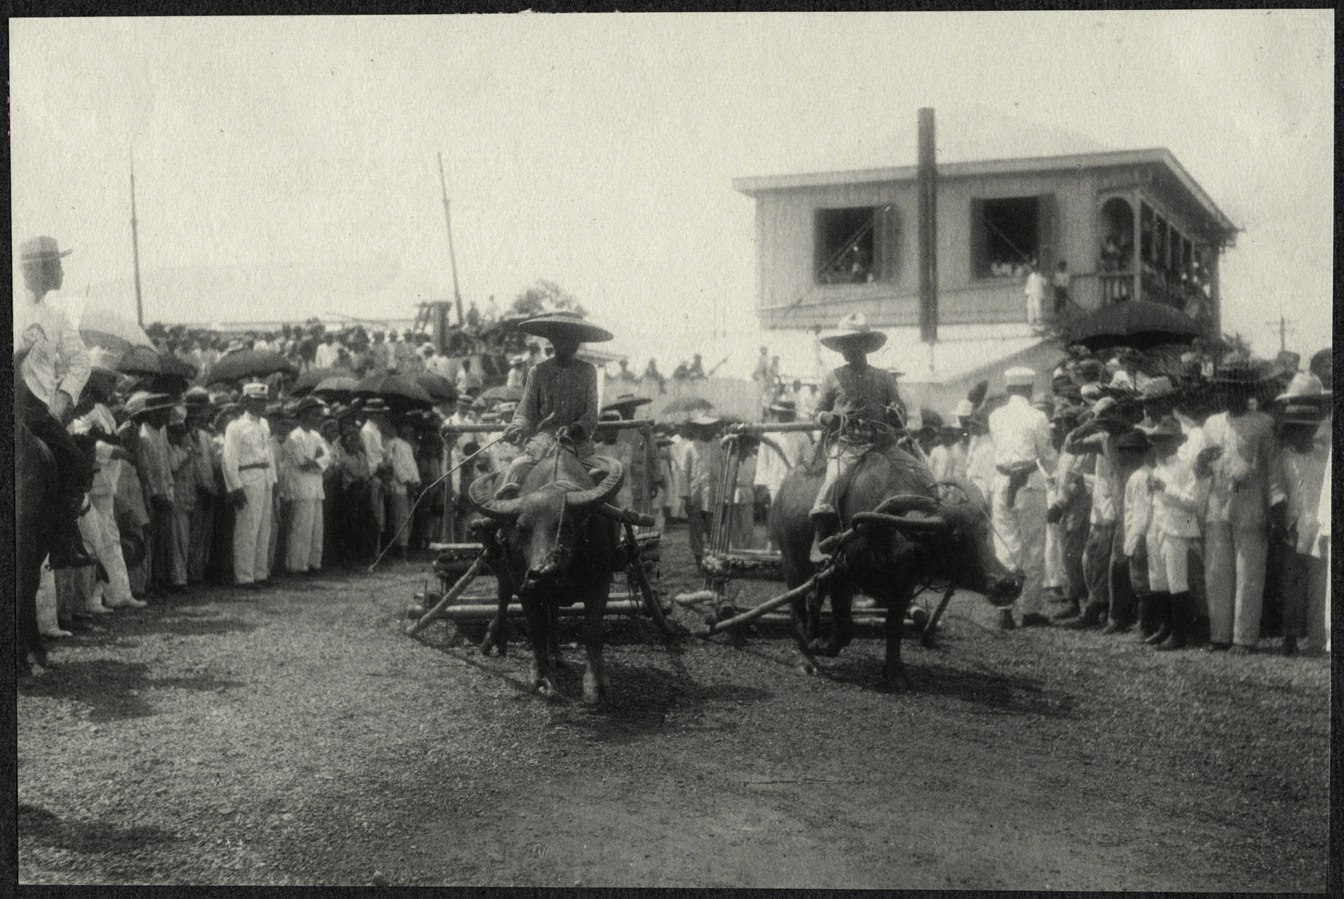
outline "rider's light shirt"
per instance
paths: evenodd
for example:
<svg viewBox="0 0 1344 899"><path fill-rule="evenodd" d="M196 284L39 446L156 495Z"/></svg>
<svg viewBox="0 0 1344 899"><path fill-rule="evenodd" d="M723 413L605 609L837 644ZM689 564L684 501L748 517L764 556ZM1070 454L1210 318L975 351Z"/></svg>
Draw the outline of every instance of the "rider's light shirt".
<svg viewBox="0 0 1344 899"><path fill-rule="evenodd" d="M887 422L886 406L901 406L896 377L892 374L869 365L858 371L848 364L828 372L823 382L820 398L816 406L816 412L828 411L875 421Z"/></svg>
<svg viewBox="0 0 1344 899"><path fill-rule="evenodd" d="M68 394L72 400L77 401L90 374L90 364L84 342L62 311L43 299L33 302L29 293L15 299L13 329L16 352L27 350L28 354L22 365L22 376L29 390L49 407L58 389Z"/></svg>

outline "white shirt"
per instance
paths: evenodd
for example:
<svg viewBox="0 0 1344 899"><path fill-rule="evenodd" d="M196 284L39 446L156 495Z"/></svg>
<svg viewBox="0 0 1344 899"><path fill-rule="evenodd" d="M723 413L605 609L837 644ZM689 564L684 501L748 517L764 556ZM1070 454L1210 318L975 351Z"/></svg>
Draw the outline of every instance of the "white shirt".
<svg viewBox="0 0 1344 899"><path fill-rule="evenodd" d="M278 477L271 464L270 431L267 422L249 412L245 412L227 426L224 436L221 459L226 488L230 491L242 488L244 475L251 481L261 476L269 483L275 483ZM266 469L252 468L244 470L241 466L258 465L265 462Z"/></svg>
<svg viewBox="0 0 1344 899"><path fill-rule="evenodd" d="M91 371L85 343L62 311L44 299L34 302L29 299L30 294L22 298L16 296L13 306L13 331L16 351L29 350L22 364L24 382L35 396L50 406L58 389L64 392L77 402Z"/></svg>
<svg viewBox="0 0 1344 899"><path fill-rule="evenodd" d="M988 422L989 433L994 445L994 464L998 467L1006 467L1028 462L1041 462L1048 473L1053 471L1057 456L1056 451L1052 445L1049 421L1042 411L1032 406L1027 399L1019 394L1012 394L1005 404L990 414Z"/></svg>
<svg viewBox="0 0 1344 899"><path fill-rule="evenodd" d="M360 434L370 469L375 469L383 463L385 458L384 444L381 431L374 421L365 421L360 430Z"/></svg>
<svg viewBox="0 0 1344 899"><path fill-rule="evenodd" d="M285 441L284 448L288 457L289 475L289 499L303 501L324 499L323 472L331 462L330 452L321 436L315 431L308 431L296 426ZM314 461L320 466L318 471L304 471L302 465Z"/></svg>
<svg viewBox="0 0 1344 899"><path fill-rule="evenodd" d="M1209 478L1199 479L1195 476L1192 463L1182 459L1179 452L1168 460L1161 462L1152 469L1152 476L1163 482L1163 489L1152 494L1152 529L1160 533L1183 538L1198 538L1202 534L1199 517L1207 501Z"/></svg>
<svg viewBox="0 0 1344 899"><path fill-rule="evenodd" d="M1319 518L1322 508L1322 494L1328 491L1329 470L1328 466L1329 452L1325 446L1316 444L1310 453L1303 454L1286 447L1281 450L1279 457L1288 505L1287 521L1296 528L1296 552L1309 555L1317 545L1317 538L1323 524L1328 533L1328 498L1325 505L1326 520Z"/></svg>
<svg viewBox="0 0 1344 899"><path fill-rule="evenodd" d="M315 351L314 362L315 367L320 368L326 368L333 367L337 357L338 349L335 343L328 344L324 342L318 345Z"/></svg>
<svg viewBox="0 0 1344 899"><path fill-rule="evenodd" d="M767 488L772 498L776 497L784 479L792 467L804 462L813 445L811 438L807 432L783 432L765 435L782 449L786 458L782 458L778 452L763 443L758 451L754 483Z"/></svg>
<svg viewBox="0 0 1344 899"><path fill-rule="evenodd" d="M393 437L388 440L386 447L386 454L392 465L393 483L393 489L404 493L406 484L420 482L420 476L413 450L409 442L399 437Z"/></svg>
<svg viewBox="0 0 1344 899"><path fill-rule="evenodd" d="M1329 546L1332 527L1331 522L1332 482L1332 446L1328 446L1323 481L1318 503L1316 518L1318 529L1318 537L1326 539L1317 541L1312 550L1312 555L1320 557L1327 557L1328 553L1325 547Z"/></svg>
<svg viewBox="0 0 1344 899"><path fill-rule="evenodd" d="M1146 464L1133 471L1126 484L1124 494L1124 538L1123 551L1126 556L1133 556L1137 549L1139 540L1146 536L1151 518L1151 497L1148 487L1148 479L1153 470Z"/></svg>

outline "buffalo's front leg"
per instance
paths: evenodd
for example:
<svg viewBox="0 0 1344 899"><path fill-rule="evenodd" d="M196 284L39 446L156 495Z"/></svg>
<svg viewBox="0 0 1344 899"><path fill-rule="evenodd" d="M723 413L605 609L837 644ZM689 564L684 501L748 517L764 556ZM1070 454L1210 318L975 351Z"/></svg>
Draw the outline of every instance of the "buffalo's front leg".
<svg viewBox="0 0 1344 899"><path fill-rule="evenodd" d="M589 598L585 603L584 626L584 638L586 653L585 673L583 679L584 702L589 705L596 705L611 689L603 658L603 622L607 598L605 589L599 595Z"/></svg>
<svg viewBox="0 0 1344 899"><path fill-rule="evenodd" d="M552 669L558 671L564 671L568 669L568 664L562 656L558 637L559 631L559 607L553 603L548 603L546 607L547 630L548 636L547 651Z"/></svg>
<svg viewBox="0 0 1344 899"><path fill-rule="evenodd" d="M549 633L547 626L548 611L545 603L534 597L528 597L521 600L527 624L529 641L533 651L533 659L531 671L531 688L546 696L555 695L557 691L551 677L550 660L548 651Z"/></svg>
<svg viewBox="0 0 1344 899"><path fill-rule="evenodd" d="M492 649L496 649L501 657L507 655L507 628L506 623L507 609L512 593L511 589L501 580L497 587L497 611L495 616L489 624L484 638L480 646L480 652L486 656L492 655Z"/></svg>
<svg viewBox="0 0 1344 899"><path fill-rule="evenodd" d="M886 642L886 650L881 682L884 687L895 687L898 683L908 689L912 687L901 658L901 644L904 626L904 620L909 600L900 601L892 601L888 606L884 627Z"/></svg>
<svg viewBox="0 0 1344 899"><path fill-rule="evenodd" d="M826 639L814 639L812 646L816 654L828 657L834 657L852 641L853 632L852 609L853 592L850 586L832 580L829 591L832 613L832 622L831 635Z"/></svg>

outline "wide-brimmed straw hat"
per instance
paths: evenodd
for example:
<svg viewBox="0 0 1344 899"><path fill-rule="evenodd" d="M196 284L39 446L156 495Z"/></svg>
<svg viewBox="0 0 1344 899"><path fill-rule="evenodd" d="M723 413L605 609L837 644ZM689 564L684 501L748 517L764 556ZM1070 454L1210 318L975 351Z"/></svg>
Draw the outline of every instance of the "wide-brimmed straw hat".
<svg viewBox="0 0 1344 899"><path fill-rule="evenodd" d="M137 391L130 396L125 405L126 414L131 417L164 409L171 409L174 405L173 399L167 394L157 394L146 391Z"/></svg>
<svg viewBox="0 0 1344 899"><path fill-rule="evenodd" d="M618 410L625 408L632 409L652 402L650 398L644 397L631 393L625 393L602 406L602 412Z"/></svg>
<svg viewBox="0 0 1344 899"><path fill-rule="evenodd" d="M1243 358L1233 358L1222 362L1208 379L1209 383L1225 387L1255 387L1266 381L1267 377L1264 367L1251 360Z"/></svg>
<svg viewBox="0 0 1344 899"><path fill-rule="evenodd" d="M23 263L39 262L63 258L71 254L71 249L60 251L57 239L49 236L40 236L24 241L20 246L20 256Z"/></svg>
<svg viewBox="0 0 1344 899"><path fill-rule="evenodd" d="M1177 399L1179 392L1167 376L1158 376L1150 379L1140 388L1138 400L1142 403L1147 403Z"/></svg>
<svg viewBox="0 0 1344 899"><path fill-rule="evenodd" d="M571 312L554 312L531 318L519 323L518 328L523 332L548 339L555 337L568 337L583 343L607 342L615 338L610 332L594 324Z"/></svg>
<svg viewBox="0 0 1344 899"><path fill-rule="evenodd" d="M858 349L865 353L871 353L882 347L887 342L887 336L883 333L868 327L865 316L861 313L852 313L841 318L836 330L820 338L820 344L839 353L851 348Z"/></svg>
<svg viewBox="0 0 1344 899"><path fill-rule="evenodd" d="M1172 441L1183 443L1188 438L1175 417L1165 416L1152 426L1139 426L1150 442Z"/></svg>
<svg viewBox="0 0 1344 899"><path fill-rule="evenodd" d="M1307 372L1298 372L1293 377L1282 394L1275 397L1275 403L1292 403L1300 405L1315 403L1329 403L1331 398L1331 392L1324 390L1321 380L1314 374Z"/></svg>

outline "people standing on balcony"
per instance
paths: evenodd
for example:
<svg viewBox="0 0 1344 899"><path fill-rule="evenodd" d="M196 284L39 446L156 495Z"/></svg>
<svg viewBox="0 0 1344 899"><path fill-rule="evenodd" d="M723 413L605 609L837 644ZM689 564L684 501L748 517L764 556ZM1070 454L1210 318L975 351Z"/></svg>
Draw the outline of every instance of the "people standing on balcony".
<svg viewBox="0 0 1344 899"><path fill-rule="evenodd" d="M1071 283L1071 278L1066 260L1061 259L1056 266L1056 270L1052 277L1052 282L1054 297L1054 313L1057 319L1063 315L1064 311L1070 300L1069 292Z"/></svg>
<svg viewBox="0 0 1344 899"><path fill-rule="evenodd" d="M1035 331L1040 331L1043 326L1043 310L1045 306L1048 286L1046 278L1040 272L1038 262L1033 258L1029 261L1024 290L1026 301L1027 322Z"/></svg>

